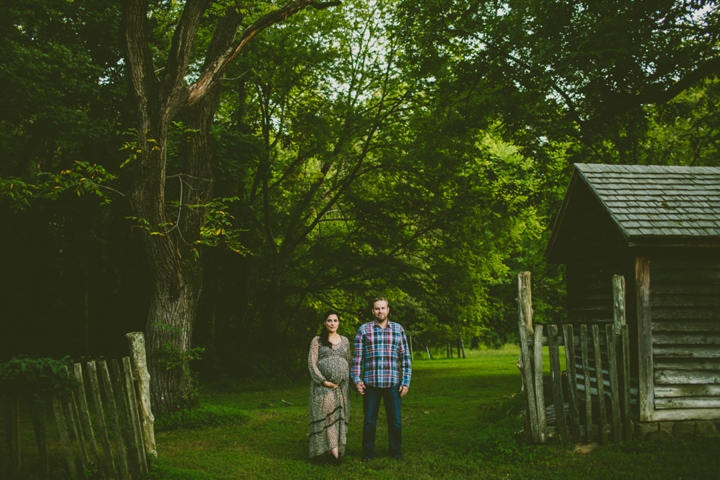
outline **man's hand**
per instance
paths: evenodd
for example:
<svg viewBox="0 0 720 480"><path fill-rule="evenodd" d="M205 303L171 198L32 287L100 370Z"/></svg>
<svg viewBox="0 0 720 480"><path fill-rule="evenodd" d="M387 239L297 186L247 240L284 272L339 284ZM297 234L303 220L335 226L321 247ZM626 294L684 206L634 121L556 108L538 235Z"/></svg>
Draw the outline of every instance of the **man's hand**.
<svg viewBox="0 0 720 480"><path fill-rule="evenodd" d="M362 395L364 395L365 391L365 386L363 382L362 381L358 383L357 382L356 387L357 391Z"/></svg>
<svg viewBox="0 0 720 480"><path fill-rule="evenodd" d="M401 386L399 390L400 396L400 397L404 397L408 392L409 388L404 386Z"/></svg>

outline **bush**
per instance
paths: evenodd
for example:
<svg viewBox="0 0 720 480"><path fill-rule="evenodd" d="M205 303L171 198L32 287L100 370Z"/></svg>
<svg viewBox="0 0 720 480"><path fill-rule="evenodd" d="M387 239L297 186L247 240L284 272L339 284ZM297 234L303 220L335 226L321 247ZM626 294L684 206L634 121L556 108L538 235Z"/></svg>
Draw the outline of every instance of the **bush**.
<svg viewBox="0 0 720 480"><path fill-rule="evenodd" d="M196 408L181 410L172 414L158 418L155 424L155 429L159 431L179 429L199 429L219 426L234 425L245 423L250 417L247 412L229 407L213 405L201 405Z"/></svg>

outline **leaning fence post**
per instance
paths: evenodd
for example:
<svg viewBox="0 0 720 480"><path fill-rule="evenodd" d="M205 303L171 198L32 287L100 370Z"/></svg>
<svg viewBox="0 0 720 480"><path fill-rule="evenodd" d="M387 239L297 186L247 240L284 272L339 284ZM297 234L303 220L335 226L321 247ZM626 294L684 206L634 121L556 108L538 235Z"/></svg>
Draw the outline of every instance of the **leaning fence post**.
<svg viewBox="0 0 720 480"><path fill-rule="evenodd" d="M531 314L530 315L530 324L527 323L527 311L531 312L531 306L527 307L524 305L531 300L529 299L530 287L530 272L523 272L518 275L518 293L519 331L521 354L518 364L522 376L525 400L526 413L530 427L530 435L534 443L540 443L543 441L538 420L538 415L532 369L532 360L530 354L528 342L528 336L532 333Z"/></svg>
<svg viewBox="0 0 720 480"><path fill-rule="evenodd" d="M134 449L139 460L139 466L142 475L148 475L149 471L145 451L142 444L144 443L142 434L141 421L139 417L139 407L137 403L137 399L133 375L133 369L129 357L123 357L123 369L125 381L125 392L127 396L127 402L130 415L131 424L134 441Z"/></svg>
<svg viewBox="0 0 720 480"><path fill-rule="evenodd" d="M147 367L145 340L142 332L133 332L126 335L129 341L132 360L137 373L139 390L140 402L139 408L141 415L142 430L145 448L145 453L150 456L153 460L157 459L157 452L154 431L154 417L152 413L150 394L150 376Z"/></svg>
<svg viewBox="0 0 720 480"><path fill-rule="evenodd" d="M63 410L62 403L56 394L52 397L53 407L58 428L58 431L63 448L63 450L68 466L68 471L70 478L75 479L77 478L77 470L71 442L68 433L66 419Z"/></svg>
<svg viewBox="0 0 720 480"><path fill-rule="evenodd" d="M78 385L75 390L81 429L83 430L83 436L88 447L87 451L90 453L92 463L97 469L101 477L104 478L103 466L99 459L99 454L90 417L84 385L82 367L79 362L74 365L74 375L78 382Z"/></svg>
<svg viewBox="0 0 720 480"><path fill-rule="evenodd" d="M111 421L114 442L120 470L121 478L125 479L130 477L129 469L122 436L122 428L120 424L111 377L105 360L99 360L98 366L108 409L108 413Z"/></svg>
<svg viewBox="0 0 720 480"><path fill-rule="evenodd" d="M105 457L105 462L104 466L110 478L115 478L118 472L113 455L108 429L105 420L105 414L100 395L99 383L97 373L97 366L95 361L91 361L86 364L89 384L88 389L94 406L95 416L95 422L101 441Z"/></svg>

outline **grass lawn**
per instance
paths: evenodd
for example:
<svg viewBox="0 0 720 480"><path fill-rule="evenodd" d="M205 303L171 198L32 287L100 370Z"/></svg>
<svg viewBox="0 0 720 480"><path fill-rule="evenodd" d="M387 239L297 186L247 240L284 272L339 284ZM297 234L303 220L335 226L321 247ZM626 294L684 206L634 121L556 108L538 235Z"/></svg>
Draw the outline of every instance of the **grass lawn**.
<svg viewBox="0 0 720 480"><path fill-rule="evenodd" d="M157 433L159 460L154 472L154 479L234 479L267 478L271 479L342 478L348 479L515 478L665 478L669 479L720 478L720 439L696 438L658 442L637 442L610 444L585 455L573 454L573 446L531 446L523 443L520 434L522 423L519 414L522 403L519 393L520 378L516 365L519 349L509 346L499 350L468 351L468 359L416 360L410 392L403 402L404 462L399 464L383 455L387 450L386 426L382 409L378 427L377 460L361 464L362 401L358 395L352 394L352 410L346 457L341 467L312 464L307 457L307 416L309 379L299 379L288 384L264 385L225 383L205 387L202 396L203 405L223 411L238 410L245 412L247 420L242 424L199 429L180 428Z"/></svg>

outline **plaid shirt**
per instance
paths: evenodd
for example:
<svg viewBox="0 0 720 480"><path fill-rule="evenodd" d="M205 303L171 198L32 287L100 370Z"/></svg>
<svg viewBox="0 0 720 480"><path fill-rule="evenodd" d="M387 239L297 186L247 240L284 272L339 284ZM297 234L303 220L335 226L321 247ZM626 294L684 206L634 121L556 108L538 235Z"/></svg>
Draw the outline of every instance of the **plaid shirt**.
<svg viewBox="0 0 720 480"><path fill-rule="evenodd" d="M361 326L355 338L355 356L351 376L356 385L361 381L360 374L363 369L363 382L368 385L379 388L387 388L400 383L399 363L402 363L402 386L409 388L412 370L409 350L404 328L399 324L389 321L384 329L379 326L375 320Z"/></svg>

